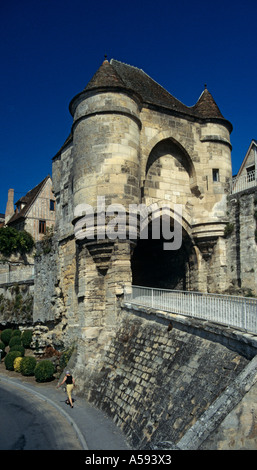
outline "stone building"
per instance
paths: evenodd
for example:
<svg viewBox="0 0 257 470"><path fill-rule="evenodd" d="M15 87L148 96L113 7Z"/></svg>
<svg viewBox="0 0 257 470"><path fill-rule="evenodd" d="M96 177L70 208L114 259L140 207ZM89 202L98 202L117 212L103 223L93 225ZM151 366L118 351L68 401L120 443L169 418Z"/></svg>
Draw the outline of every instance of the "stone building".
<svg viewBox="0 0 257 470"><path fill-rule="evenodd" d="M233 126L222 115L210 92L205 88L196 104L189 108L174 97L140 69L114 60L105 60L85 88L71 100L70 107L73 123L70 135L54 158L52 167L53 191L56 199L55 252L35 266L35 305L41 305L34 313L34 321L40 320L57 321L55 333L60 332L63 341L68 343L75 339L81 345L78 366L83 368L85 350L89 368L91 360L95 364L115 331L119 317L120 301L132 284L209 292L223 292L227 287L224 228L227 222L227 197L231 181L231 153L230 134ZM164 236L160 235L159 239L153 238L154 217L153 209L146 220L149 232L148 239L143 239L138 231L133 237L128 237L130 208L132 204L153 208L161 220L168 220L170 231L175 230L177 206L182 207L180 222L182 241L180 248L175 250L163 250ZM115 209L122 207L125 212L125 235L121 237L107 237L106 223L115 220ZM94 237L85 238L85 205L92 208L94 214L90 224ZM106 209L111 207L112 211L105 220ZM165 211L166 205L170 206L168 216ZM42 289L42 285L47 285L47 293ZM44 310L44 298L49 300Z"/></svg>
<svg viewBox="0 0 257 470"><path fill-rule="evenodd" d="M232 293L242 293L240 295L257 296L257 212L257 181L256 177L257 151L257 141L253 138L243 160L237 175L233 177L231 194L228 198L229 227L229 232L227 238L227 276L230 283L229 290Z"/></svg>
<svg viewBox="0 0 257 470"><path fill-rule="evenodd" d="M25 195L20 198L15 204L15 210L14 207L14 189L9 189L8 194L8 198L5 215L5 224L13 227L19 230L25 230L31 234L36 242L41 240L46 232L47 227L52 227L55 222L55 198L52 191L52 178L48 175L47 177Z"/></svg>
<svg viewBox="0 0 257 470"><path fill-rule="evenodd" d="M257 141L253 138L244 158L237 174L233 179L232 186L232 191L233 193L241 191L250 187L256 186L257 176L256 167L257 169Z"/></svg>

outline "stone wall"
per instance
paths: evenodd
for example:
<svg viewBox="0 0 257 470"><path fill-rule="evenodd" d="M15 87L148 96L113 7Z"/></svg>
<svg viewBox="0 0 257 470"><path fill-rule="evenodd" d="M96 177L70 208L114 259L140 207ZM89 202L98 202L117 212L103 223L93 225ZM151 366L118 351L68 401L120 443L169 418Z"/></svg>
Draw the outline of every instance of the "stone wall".
<svg viewBox="0 0 257 470"><path fill-rule="evenodd" d="M0 323L2 326L11 325L16 325L20 326L25 325L32 325L33 321L33 307L34 285L34 281L26 281L22 282L18 282L9 284L1 285L0 288Z"/></svg>
<svg viewBox="0 0 257 470"><path fill-rule="evenodd" d="M257 188L253 188L228 196L229 229L230 229L227 239L227 268L228 290L232 293L240 293L243 295L257 296L257 252L256 233L257 199Z"/></svg>
<svg viewBox="0 0 257 470"><path fill-rule="evenodd" d="M5 259L0 260L0 324L3 326L8 324L31 325L33 321L33 310L34 282L33 276L34 268L33 259L30 255L29 259L24 260L21 256L12 255L9 260Z"/></svg>
<svg viewBox="0 0 257 470"><path fill-rule="evenodd" d="M169 441L170 448L180 441L183 436L234 380L256 353L256 346L254 341L247 346L237 334L229 331L225 332L211 324L174 316L144 314L140 309L123 308L119 318L119 326L115 335L94 370L89 365L86 353L83 373L79 370L77 381L81 393L85 394L94 404L108 413L126 434L133 448L141 449L149 447L166 448L164 442ZM173 328L168 332L169 318L172 318Z"/></svg>

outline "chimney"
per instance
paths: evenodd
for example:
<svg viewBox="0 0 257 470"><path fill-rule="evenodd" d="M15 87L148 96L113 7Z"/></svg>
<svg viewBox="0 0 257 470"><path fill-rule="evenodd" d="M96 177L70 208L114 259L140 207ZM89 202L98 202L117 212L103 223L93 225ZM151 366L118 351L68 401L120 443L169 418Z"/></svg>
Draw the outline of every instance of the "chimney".
<svg viewBox="0 0 257 470"><path fill-rule="evenodd" d="M8 199L6 207L5 216L5 223L6 225L14 213L14 189L9 189L8 192Z"/></svg>

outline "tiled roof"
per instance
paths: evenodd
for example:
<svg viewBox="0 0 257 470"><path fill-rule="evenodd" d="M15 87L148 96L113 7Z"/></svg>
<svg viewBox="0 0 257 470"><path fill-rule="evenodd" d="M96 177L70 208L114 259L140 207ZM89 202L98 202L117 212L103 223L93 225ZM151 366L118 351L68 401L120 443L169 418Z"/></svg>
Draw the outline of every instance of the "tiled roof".
<svg viewBox="0 0 257 470"><path fill-rule="evenodd" d="M122 88L138 94L146 105L162 107L173 111L181 115L185 115L205 120L212 119L218 119L223 121L228 127L231 132L233 126L223 116L209 91L205 89L196 104L191 107L186 106L180 101L174 97L166 90L149 76L142 70L136 67L111 59L111 62L104 61L82 92L82 93L96 89L103 88ZM76 98L80 95L80 93L71 101L70 108L72 113L72 104Z"/></svg>
<svg viewBox="0 0 257 470"><path fill-rule="evenodd" d="M9 225L18 220L25 217L28 211L38 196L40 192L47 180L47 179L51 177L48 175L44 180L31 190L24 196L23 196L14 204L16 205L20 203L26 204L25 205L20 211L21 212L14 213L14 215L9 220L7 225Z"/></svg>
<svg viewBox="0 0 257 470"><path fill-rule="evenodd" d="M195 113L202 117L211 118L219 118L223 119L223 116L220 111L210 92L206 89L205 89L201 95L195 106L193 107L194 113Z"/></svg>
<svg viewBox="0 0 257 470"><path fill-rule="evenodd" d="M93 77L87 85L85 89L85 90L89 90L103 86L107 87L109 86L114 87L112 86L124 87L122 88L127 87L126 83L124 83L122 79L118 74L113 66L106 60L103 63L94 75Z"/></svg>

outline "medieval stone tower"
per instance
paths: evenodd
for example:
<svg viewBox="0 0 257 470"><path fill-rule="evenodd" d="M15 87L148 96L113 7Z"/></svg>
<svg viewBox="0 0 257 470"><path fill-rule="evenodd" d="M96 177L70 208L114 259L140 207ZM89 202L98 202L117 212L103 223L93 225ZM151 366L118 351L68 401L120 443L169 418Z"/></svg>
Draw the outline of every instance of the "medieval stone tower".
<svg viewBox="0 0 257 470"><path fill-rule="evenodd" d="M71 134L53 160L53 188L56 199L56 258L50 260L52 281L48 296L50 302L44 315L42 302L36 301L40 315L36 311L34 320L43 315L45 320L55 320L67 341L76 338L80 345L77 369L95 365L103 352L119 321L119 305L125 290L129 290L132 284L176 289L217 292L226 290L226 255L224 229L227 222L226 197L231 179L231 153L230 134L233 127L222 115L210 92L205 88L196 104L192 107L185 106L140 69L114 60L105 60L83 91L71 100L70 109L73 119ZM172 212L176 203L182 206L182 246L177 250L163 251L163 239L142 239L135 237L131 240L127 235L129 206L133 204L158 207L162 218L162 209L167 203L171 206L170 228L175 224ZM104 231L106 220L104 212L107 206L120 204L125 209L126 227L124 238L109 238ZM94 217L91 221L93 237L83 237L83 206L86 204L94 209ZM103 228L103 237L96 237L96 225L99 231L99 220ZM105 206L99 209L98 203L104 200ZM153 222L149 215L149 234ZM41 280L39 269L36 283ZM79 227L75 237L74 228Z"/></svg>

